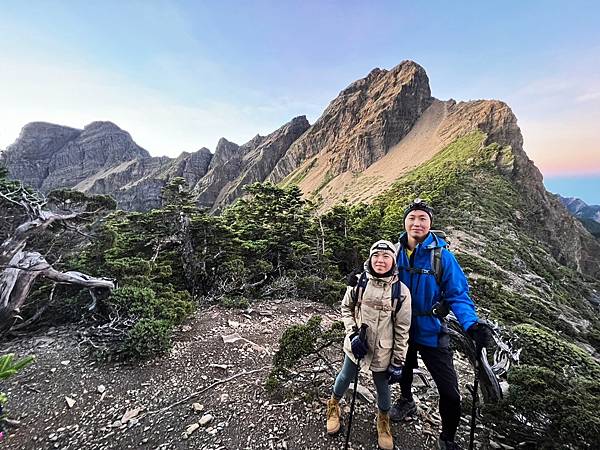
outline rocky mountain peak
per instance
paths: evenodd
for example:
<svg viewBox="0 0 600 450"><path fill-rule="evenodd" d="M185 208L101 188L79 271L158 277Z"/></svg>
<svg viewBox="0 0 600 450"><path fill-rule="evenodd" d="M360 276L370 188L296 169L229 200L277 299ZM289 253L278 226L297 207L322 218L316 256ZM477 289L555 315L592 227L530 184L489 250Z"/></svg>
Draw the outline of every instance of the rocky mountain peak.
<svg viewBox="0 0 600 450"><path fill-rule="evenodd" d="M572 214L576 215L587 207L588 207L588 204L582 200L578 198L572 197L564 197L558 196L561 201L567 208Z"/></svg>
<svg viewBox="0 0 600 450"><path fill-rule="evenodd" d="M106 132L123 131L122 129L112 122L108 121L95 121L88 124L84 127L84 130L89 131L102 131Z"/></svg>
<svg viewBox="0 0 600 450"><path fill-rule="evenodd" d="M17 140L28 139L39 139L45 136L51 136L72 135L80 133L81 130L65 126L44 122L30 122L23 127Z"/></svg>
<svg viewBox="0 0 600 450"><path fill-rule="evenodd" d="M310 126L305 116L298 116L267 136L256 135L252 140L240 147L224 139L220 140L216 149L207 174L198 184L195 189L198 192L198 203L214 210L220 209L243 194L243 187L251 182L263 181L270 175L274 167L286 153L290 147Z"/></svg>
<svg viewBox="0 0 600 450"><path fill-rule="evenodd" d="M81 134L81 130L45 122L30 122L23 127L16 141L7 148L0 156L0 163L9 169L9 174L12 178L20 180L29 185L36 188L41 188L43 181L48 176L48 166L55 154L71 140L75 139Z"/></svg>
<svg viewBox="0 0 600 450"><path fill-rule="evenodd" d="M318 184L325 179L334 177L345 171L360 172L384 155L407 134L424 111L431 105L432 101L428 78L423 68L412 61L405 61L389 71L376 68L365 77L351 84L334 99L315 123L290 149L275 168L270 179L277 182L283 179L303 163L310 164L315 157L319 159L322 168ZM327 167L323 169L322 161L327 161Z"/></svg>
<svg viewBox="0 0 600 450"><path fill-rule="evenodd" d="M250 140L241 146L245 149L254 149L257 147L264 141L265 137L264 137L259 134L255 136Z"/></svg>
<svg viewBox="0 0 600 450"><path fill-rule="evenodd" d="M240 146L234 143L227 140L226 138L222 137L218 141L210 166L211 168L221 164L227 163L227 162L239 160L241 157Z"/></svg>
<svg viewBox="0 0 600 450"><path fill-rule="evenodd" d="M388 88L392 85L400 85L412 83L416 85L417 90L424 90L428 92L427 96L430 95L429 81L426 73L423 67L411 60L405 60L390 70L375 68L365 77L354 82L342 91L339 95L347 95L357 91L367 89L372 85L382 83L384 88Z"/></svg>
<svg viewBox="0 0 600 450"><path fill-rule="evenodd" d="M138 158L150 158L149 153L134 142L129 133L110 122L92 122L82 130L41 122L34 122L26 125L17 139L2 155L0 162L7 167L12 178L19 179L29 185L45 191L60 187L73 187L90 177L94 176L105 168Z"/></svg>

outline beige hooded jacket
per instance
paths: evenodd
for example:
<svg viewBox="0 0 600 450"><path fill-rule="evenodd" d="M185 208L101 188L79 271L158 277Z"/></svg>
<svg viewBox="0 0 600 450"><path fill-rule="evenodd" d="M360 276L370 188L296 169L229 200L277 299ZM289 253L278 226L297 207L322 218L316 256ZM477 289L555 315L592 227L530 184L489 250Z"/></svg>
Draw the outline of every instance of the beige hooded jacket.
<svg viewBox="0 0 600 450"><path fill-rule="evenodd" d="M398 365L404 364L408 344L409 330L411 322L411 298L409 290L406 285L401 284L401 291L400 300L402 304L395 318L395 323L392 323L392 284L398 280L397 275L378 279L367 272L368 281L361 300L353 309L352 292L354 288L348 287L342 301L342 318L346 332L344 343L344 352L356 364L356 359L352 353L350 342L350 335L354 332L353 327L360 328L364 322L368 325L367 333L368 353L361 361L361 368L378 372L385 371L391 363Z"/></svg>

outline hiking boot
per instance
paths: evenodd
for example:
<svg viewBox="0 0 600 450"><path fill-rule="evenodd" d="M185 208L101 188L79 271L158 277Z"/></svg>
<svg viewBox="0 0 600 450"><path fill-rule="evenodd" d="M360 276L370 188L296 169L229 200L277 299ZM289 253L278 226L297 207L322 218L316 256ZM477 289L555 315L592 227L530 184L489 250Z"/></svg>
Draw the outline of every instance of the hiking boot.
<svg viewBox="0 0 600 450"><path fill-rule="evenodd" d="M390 417L393 422L398 422L409 416L413 416L417 412L417 408L416 404L413 399L409 400L402 397L395 402L390 411Z"/></svg>
<svg viewBox="0 0 600 450"><path fill-rule="evenodd" d="M391 431L389 414L379 411L377 415L377 421L378 443L379 448L383 450L393 450L394 448L393 439Z"/></svg>
<svg viewBox="0 0 600 450"><path fill-rule="evenodd" d="M334 435L338 433L340 429L340 409L339 402L336 398L332 397L327 403L327 433L330 435Z"/></svg>
<svg viewBox="0 0 600 450"><path fill-rule="evenodd" d="M437 448L440 450L462 450L462 447L461 447L454 441L445 440L440 436L437 443Z"/></svg>

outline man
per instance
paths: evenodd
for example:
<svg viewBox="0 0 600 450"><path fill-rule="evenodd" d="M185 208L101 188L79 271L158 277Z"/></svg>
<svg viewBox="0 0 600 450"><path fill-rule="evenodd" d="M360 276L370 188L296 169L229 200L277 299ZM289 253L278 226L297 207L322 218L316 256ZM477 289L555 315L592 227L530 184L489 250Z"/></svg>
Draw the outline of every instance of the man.
<svg viewBox="0 0 600 450"><path fill-rule="evenodd" d="M469 287L465 276L453 254L446 248L446 244L441 238L430 232L433 216L433 209L420 199L416 199L404 212L404 226L406 231L401 235L397 255L397 264L401 281L410 289L412 300L412 320L409 335L409 343L405 364L400 380L402 397L397 400L392 408L390 415L393 421L399 421L417 411L411 390L413 378L413 370L417 365L417 352L421 357L437 387L440 396L439 409L442 422L442 431L438 440L438 449L461 450L455 442L455 436L461 413L461 403L456 372L453 365L452 353L449 347L449 335L441 311L448 308L454 313L460 324L474 340L478 351L485 346L491 337L489 329L479 323L473 302L468 294Z"/></svg>

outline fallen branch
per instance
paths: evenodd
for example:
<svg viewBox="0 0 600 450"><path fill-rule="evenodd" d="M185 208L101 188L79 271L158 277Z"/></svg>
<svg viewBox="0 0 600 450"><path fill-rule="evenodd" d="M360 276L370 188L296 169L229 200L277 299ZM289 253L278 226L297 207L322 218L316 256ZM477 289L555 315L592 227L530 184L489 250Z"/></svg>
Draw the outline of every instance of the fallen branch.
<svg viewBox="0 0 600 450"><path fill-rule="evenodd" d="M1 419L4 424L12 428L17 428L21 426L22 426L22 422L18 420L12 419L6 417Z"/></svg>
<svg viewBox="0 0 600 450"><path fill-rule="evenodd" d="M216 382L204 388L199 391L195 392L184 398L163 408L158 410L150 411L143 416L138 419L140 419L148 415L153 415L161 413L166 411L174 407L189 401L193 399L219 385L224 384L243 375L247 375L265 370L270 367L266 366L261 368L249 371L245 370L234 375L230 377Z"/></svg>

